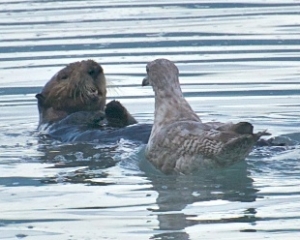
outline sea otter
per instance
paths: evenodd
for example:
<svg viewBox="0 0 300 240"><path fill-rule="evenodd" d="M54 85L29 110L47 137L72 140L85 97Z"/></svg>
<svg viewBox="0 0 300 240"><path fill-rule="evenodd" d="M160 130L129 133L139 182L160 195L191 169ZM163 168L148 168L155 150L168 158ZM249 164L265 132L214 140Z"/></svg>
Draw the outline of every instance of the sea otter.
<svg viewBox="0 0 300 240"><path fill-rule="evenodd" d="M98 63L92 60L83 60L83 61L71 63L62 69L51 78L46 84L40 93L36 95L38 103L39 119L39 126L38 128L41 133L46 134L53 138L63 141L90 141L97 140L103 142L114 141L123 138L147 142L151 129L151 124L137 124L136 120L120 102L113 100L106 105L106 80L103 69ZM130 128L124 128L130 125L135 125Z"/></svg>

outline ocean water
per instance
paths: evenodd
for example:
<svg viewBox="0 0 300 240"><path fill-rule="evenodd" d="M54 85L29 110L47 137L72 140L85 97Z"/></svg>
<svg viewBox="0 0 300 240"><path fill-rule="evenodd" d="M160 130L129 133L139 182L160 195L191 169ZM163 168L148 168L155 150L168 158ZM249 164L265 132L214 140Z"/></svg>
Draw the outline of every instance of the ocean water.
<svg viewBox="0 0 300 240"><path fill-rule="evenodd" d="M184 1L170 0L152 1L48 0L5 0L0 2L0 223L0 239L66 239L70 240L109 239L154 239L158 240L175 239L300 239L300 132L299 128L300 70L300 4L298 0L210 1ZM154 100L152 88L140 86L145 73L146 63L160 57L175 61L180 71L180 80L185 97L203 121L250 121L257 131L267 129L277 141L288 143L286 147L265 147L255 148L246 160L227 169L207 172L191 176L165 176L154 169L143 157L144 145L124 140L106 145L82 143L63 143L41 139L36 132L38 117L35 95L56 72L69 63L91 58L103 66L108 82L108 100L119 99L139 121L149 123L153 122Z"/></svg>

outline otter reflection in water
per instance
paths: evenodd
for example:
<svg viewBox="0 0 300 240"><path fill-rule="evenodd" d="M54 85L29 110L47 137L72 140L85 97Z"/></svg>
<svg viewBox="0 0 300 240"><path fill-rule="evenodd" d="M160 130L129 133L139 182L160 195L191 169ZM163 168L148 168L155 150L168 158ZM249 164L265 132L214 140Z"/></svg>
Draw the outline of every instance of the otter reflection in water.
<svg viewBox="0 0 300 240"><path fill-rule="evenodd" d="M106 105L106 80L103 69L99 64L92 60L83 60L85 61L71 63L54 75L46 84L40 93L36 95L38 101L39 121L39 130L42 134L46 134L52 138L60 140L64 142L73 141L91 141L96 140L99 142L109 142L118 140L121 138L125 138L138 141L147 142L151 129L151 124L135 124L138 122L134 118L120 102L116 101L112 101ZM130 125L134 125L129 128L123 128Z"/></svg>

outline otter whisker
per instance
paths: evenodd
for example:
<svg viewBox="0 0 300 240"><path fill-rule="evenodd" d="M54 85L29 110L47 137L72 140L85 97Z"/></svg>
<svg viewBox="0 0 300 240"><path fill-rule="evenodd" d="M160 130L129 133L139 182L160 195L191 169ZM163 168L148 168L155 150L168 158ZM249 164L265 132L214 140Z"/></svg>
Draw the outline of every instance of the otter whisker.
<svg viewBox="0 0 300 240"><path fill-rule="evenodd" d="M54 95L57 97L59 97L63 91L66 91L62 88L58 88L60 89L54 89L53 93L54 92L56 93Z"/></svg>
<svg viewBox="0 0 300 240"><path fill-rule="evenodd" d="M80 95L80 99L82 102L86 102L84 101L85 97L84 99L84 95L81 91L79 95Z"/></svg>
<svg viewBox="0 0 300 240"><path fill-rule="evenodd" d="M73 99L77 99L75 98L80 97L80 86L78 85L76 85L76 87L73 93Z"/></svg>

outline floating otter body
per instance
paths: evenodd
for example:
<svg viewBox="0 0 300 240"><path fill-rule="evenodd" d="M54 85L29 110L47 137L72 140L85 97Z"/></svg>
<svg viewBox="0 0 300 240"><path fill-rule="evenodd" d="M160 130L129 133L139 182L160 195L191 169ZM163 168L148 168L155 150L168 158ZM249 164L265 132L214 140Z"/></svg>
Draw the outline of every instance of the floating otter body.
<svg viewBox="0 0 300 240"><path fill-rule="evenodd" d="M142 124L137 122L128 112L125 107L117 101L112 101L106 105L105 112L101 111L79 111L71 114L59 121L49 124L44 124L40 125L39 129L42 134L63 142L93 142L105 144L115 143L121 139L125 139L133 141L137 141L143 143L147 143L152 128L152 124Z"/></svg>

